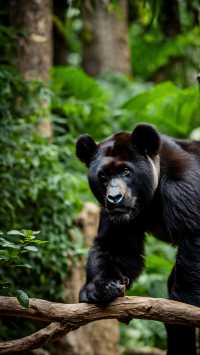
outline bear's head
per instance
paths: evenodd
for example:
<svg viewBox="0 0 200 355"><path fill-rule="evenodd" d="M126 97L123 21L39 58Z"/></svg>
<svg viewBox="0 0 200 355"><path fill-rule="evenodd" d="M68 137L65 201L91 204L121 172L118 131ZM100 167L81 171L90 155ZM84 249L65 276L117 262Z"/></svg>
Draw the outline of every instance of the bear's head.
<svg viewBox="0 0 200 355"><path fill-rule="evenodd" d="M90 136L86 135L79 136L76 146L76 153L79 159L87 165L88 169L88 178L91 190L97 199L107 211L112 222L127 222L139 215L152 200L158 185L160 168L159 159L160 137L156 129L149 125L145 124L138 124L132 133L120 132L97 144Z"/></svg>

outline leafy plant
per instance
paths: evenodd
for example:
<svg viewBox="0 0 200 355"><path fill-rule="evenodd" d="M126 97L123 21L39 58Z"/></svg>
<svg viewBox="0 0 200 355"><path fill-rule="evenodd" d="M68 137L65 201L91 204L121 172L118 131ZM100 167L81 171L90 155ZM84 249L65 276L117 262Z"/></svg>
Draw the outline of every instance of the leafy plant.
<svg viewBox="0 0 200 355"><path fill-rule="evenodd" d="M159 81L159 72L161 80L166 78L172 80L179 84L184 85L188 83L194 83L195 75L199 68L199 64L197 60L199 52L199 45L200 31L199 26L191 29L184 33L179 34L173 38L167 38L161 33L157 27L156 28L152 27L151 30L147 31L139 24L133 24L130 29L129 37L132 56L132 61L133 71L137 78L147 80L151 80L157 77Z"/></svg>
<svg viewBox="0 0 200 355"><path fill-rule="evenodd" d="M79 172L71 169L73 157L72 152L73 138L65 136L63 140L56 142L50 142L40 136L37 130L37 122L43 115L43 108L40 104L41 100L46 98L48 91L41 83L31 83L25 82L15 73L4 68L0 72L0 86L1 90L0 107L1 122L0 127L0 161L1 171L0 178L2 190L0 212L0 218L1 228L5 230L23 228L41 231L40 238L48 241L45 247L32 254L27 258L25 254L21 255L21 263L28 263L33 269L24 269L16 274L2 266L2 277L6 277L19 289L27 290L27 279L29 279L28 287L30 296L41 297L52 299L61 299L63 290L63 280L66 276L69 261L76 254L76 246L72 243L70 233L73 226L73 219L76 212L81 206L81 197L86 185Z"/></svg>
<svg viewBox="0 0 200 355"><path fill-rule="evenodd" d="M111 113L108 104L108 92L104 89L101 86L97 81L91 78L80 69L69 67L56 67L52 73L52 83L51 88L54 93L52 105L52 109L54 116L54 122L57 123L57 128L61 122L65 128L63 132L69 131L75 137L79 133L86 133L93 135L98 139L110 134L112 125L110 118Z"/></svg>
<svg viewBox="0 0 200 355"><path fill-rule="evenodd" d="M154 87L149 90L132 98L123 105L123 108L130 112L135 122L148 122L154 124L164 133L178 137L187 137L193 126L194 120L199 107L199 96L197 87L192 87L185 89L181 89L170 82L165 82L154 86Z"/></svg>
<svg viewBox="0 0 200 355"><path fill-rule="evenodd" d="M21 255L28 252L37 252L38 248L33 244L38 244L45 243L45 241L42 241L36 238L39 232L34 232L30 230L25 230L19 231L15 230L11 230L5 234L2 232L0 232L0 264L8 264L8 267L30 267L30 264L21 264L20 259Z"/></svg>
<svg viewBox="0 0 200 355"><path fill-rule="evenodd" d="M15 270L25 268L30 269L31 265L22 261L23 259L22 257L26 254L30 255L30 252L38 252L37 245L45 243L45 241L38 240L36 237L39 233L39 231L24 230L20 231L12 230L6 233L0 232L0 263L1 271L4 267L12 273ZM22 306L28 307L29 299L27 293L22 290L18 289L16 290L12 280L7 278L7 274L0 272L0 283L1 293L11 294L15 294Z"/></svg>

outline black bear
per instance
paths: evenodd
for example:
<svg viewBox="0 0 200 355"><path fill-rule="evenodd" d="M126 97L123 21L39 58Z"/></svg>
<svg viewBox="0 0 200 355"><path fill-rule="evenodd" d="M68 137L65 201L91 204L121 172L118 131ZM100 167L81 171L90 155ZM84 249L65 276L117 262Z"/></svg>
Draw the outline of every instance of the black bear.
<svg viewBox="0 0 200 355"><path fill-rule="evenodd" d="M144 263L144 232L150 232L158 238L178 245L175 265L169 279L169 298L200 306L200 142L194 141L178 140L164 135L160 135L155 128L147 124L139 124L132 133L122 132L115 134L97 145L89 135L83 135L78 139L76 147L77 157L89 167L88 177L90 188L102 207L98 234L90 251L87 264L87 275L86 282L80 292L80 301L85 302L105 305L124 294L124 289L129 287L132 282L141 273ZM167 325L168 341L168 355L195 355L195 327Z"/></svg>

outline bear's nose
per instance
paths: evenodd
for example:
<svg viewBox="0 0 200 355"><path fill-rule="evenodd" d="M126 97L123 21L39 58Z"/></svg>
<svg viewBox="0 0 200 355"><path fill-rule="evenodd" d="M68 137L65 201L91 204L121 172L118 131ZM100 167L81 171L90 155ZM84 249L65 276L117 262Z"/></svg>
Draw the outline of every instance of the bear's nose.
<svg viewBox="0 0 200 355"><path fill-rule="evenodd" d="M118 193L114 194L108 194L107 197L107 201L109 204L114 206L119 205L123 198L123 195L121 193Z"/></svg>

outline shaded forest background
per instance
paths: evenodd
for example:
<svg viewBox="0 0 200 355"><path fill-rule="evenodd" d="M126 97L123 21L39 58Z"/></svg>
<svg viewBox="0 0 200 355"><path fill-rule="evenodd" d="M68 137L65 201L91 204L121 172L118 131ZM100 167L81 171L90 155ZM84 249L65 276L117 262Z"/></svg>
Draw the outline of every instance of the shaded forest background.
<svg viewBox="0 0 200 355"><path fill-rule="evenodd" d="M86 219L76 218L87 201L95 202L88 188L85 169L77 161L74 151L75 142L80 133L88 133L98 140L120 130L131 130L137 122L148 122L154 124L163 133L182 138L200 138L200 127L199 112L200 102L197 75L200 70L200 29L199 25L200 7L198 0L150 0L146 1L132 0L86 0L82 1L22 0L11 0L0 3L0 171L1 192L0 219L2 233L0 237L0 278L1 294L16 295L23 305L27 306L29 297L35 297L56 301L75 302L83 277L83 265L92 233L88 231L87 220L92 217L95 230L98 217L98 208L87 204ZM130 295L149 295L153 297L166 297L166 282L175 254L173 247L154 240L153 236L147 236L146 247L146 269L130 291ZM165 349L165 331L161 323L134 319L129 326L121 325L120 352L126 354L132 349L146 345ZM102 326L108 334L114 329L113 341L116 345L101 349L97 337L91 328L76 334L73 339L63 341L48 349L50 354L63 354L78 355L81 351L74 344L80 344L82 355L108 355L117 354L116 349L118 338L117 324L103 322ZM26 321L11 321L6 318L0 321L0 337L5 340L31 333L33 325ZM105 344L112 341L107 337ZM96 332L100 332L97 325Z"/></svg>

